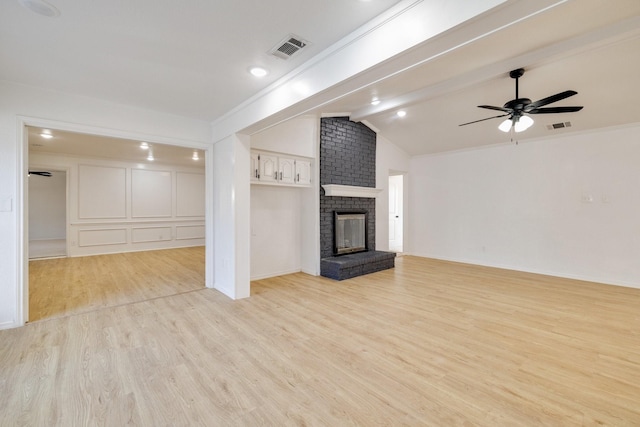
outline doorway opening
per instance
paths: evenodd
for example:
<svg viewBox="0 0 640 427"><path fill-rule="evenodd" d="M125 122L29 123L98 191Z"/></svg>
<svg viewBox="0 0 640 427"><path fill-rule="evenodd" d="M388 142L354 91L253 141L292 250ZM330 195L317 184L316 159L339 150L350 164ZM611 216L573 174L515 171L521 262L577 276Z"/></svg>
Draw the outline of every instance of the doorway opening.
<svg viewBox="0 0 640 427"><path fill-rule="evenodd" d="M29 240L29 260L36 259L62 257L67 257L67 170L57 170L46 167L31 167L28 174L29 213L28 218Z"/></svg>
<svg viewBox="0 0 640 427"><path fill-rule="evenodd" d="M389 250L398 253L402 253L404 249L403 234L404 234L403 213L403 206L404 202L403 198L404 188L404 176L403 174L389 176Z"/></svg>
<svg viewBox="0 0 640 427"><path fill-rule="evenodd" d="M116 132L113 136L99 128L94 135L88 127L25 118L22 122L23 130L21 205L22 230L20 239L22 274L19 283L20 317L25 322L59 317L201 289L208 285L209 262L206 253L210 242L206 228L211 227L205 212L209 152L209 146L178 145L181 141L156 141L152 138Z"/></svg>

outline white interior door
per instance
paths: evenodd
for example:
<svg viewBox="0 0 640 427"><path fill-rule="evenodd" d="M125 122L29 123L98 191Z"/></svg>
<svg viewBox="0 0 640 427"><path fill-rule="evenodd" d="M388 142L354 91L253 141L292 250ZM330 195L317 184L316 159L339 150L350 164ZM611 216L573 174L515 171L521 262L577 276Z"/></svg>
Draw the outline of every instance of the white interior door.
<svg viewBox="0 0 640 427"><path fill-rule="evenodd" d="M389 249L394 252L403 252L403 214L402 210L403 204L403 175L389 176Z"/></svg>

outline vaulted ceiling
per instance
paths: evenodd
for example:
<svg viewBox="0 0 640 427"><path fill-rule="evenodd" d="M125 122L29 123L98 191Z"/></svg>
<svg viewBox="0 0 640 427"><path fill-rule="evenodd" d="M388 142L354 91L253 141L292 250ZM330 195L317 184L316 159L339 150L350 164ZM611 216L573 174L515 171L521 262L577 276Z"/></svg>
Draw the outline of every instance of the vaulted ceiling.
<svg viewBox="0 0 640 427"><path fill-rule="evenodd" d="M385 11L409 0L350 0L194 1L120 0L85 2L69 0L48 0L61 13L55 18L42 17L23 7L23 3L42 3L42 0L6 0L0 3L0 79L211 121L278 81L282 76L311 63L316 55ZM350 114L354 120L362 120L412 156L509 142L512 138L529 139L638 122L640 117L639 86L636 76L640 63L640 2L636 0L571 0L435 57L423 54L430 40L376 66L387 71L345 96L335 96L332 101L298 112L325 114ZM458 124L493 116L492 111L476 108L482 104L501 106L514 97L514 81L508 77L509 70L522 67L527 71L520 81L520 95L535 100L572 88L579 94L553 105L584 105L580 113L537 115L533 127L519 135L505 134L497 130L498 118L463 127ZM291 33L309 42L305 48L286 61L275 57L268 52ZM268 76L257 80L246 71L255 64L269 69ZM569 121L572 127L551 131L550 124ZM401 119L394 114L400 107L408 113ZM369 104L373 96L382 100L376 107ZM523 4L525 0L508 0L507 4ZM491 19L490 13L477 19Z"/></svg>

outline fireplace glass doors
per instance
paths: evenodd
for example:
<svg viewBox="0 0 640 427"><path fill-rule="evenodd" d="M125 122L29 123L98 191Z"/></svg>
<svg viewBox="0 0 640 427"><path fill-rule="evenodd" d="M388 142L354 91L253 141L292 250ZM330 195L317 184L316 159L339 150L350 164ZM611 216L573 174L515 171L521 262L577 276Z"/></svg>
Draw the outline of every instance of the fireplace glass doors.
<svg viewBox="0 0 640 427"><path fill-rule="evenodd" d="M339 255L367 251L367 215L366 211L334 211L334 254Z"/></svg>

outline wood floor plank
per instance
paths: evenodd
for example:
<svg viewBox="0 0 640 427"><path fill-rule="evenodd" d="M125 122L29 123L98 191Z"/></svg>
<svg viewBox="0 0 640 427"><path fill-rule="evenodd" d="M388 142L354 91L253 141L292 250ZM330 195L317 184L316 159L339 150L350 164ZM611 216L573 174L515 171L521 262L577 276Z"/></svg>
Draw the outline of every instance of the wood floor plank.
<svg viewBox="0 0 640 427"><path fill-rule="evenodd" d="M100 308L125 304L204 288L204 246L184 248L90 256L86 257L33 260L29 262L29 303L30 321L35 321L95 310Z"/></svg>
<svg viewBox="0 0 640 427"><path fill-rule="evenodd" d="M640 426L640 290L407 256L398 259L397 268L340 282L299 273L253 282L250 299L232 301L216 291L202 288L163 297L99 308L33 323L16 330L0 331L0 426L29 425L111 425L356 426L581 426L585 425ZM163 261L159 253L147 259L146 274L167 264L170 272L158 280L161 288L180 267ZM66 272L74 279L91 276L96 270L111 271L108 258L86 264L91 271ZM104 302L109 296L96 289L85 294ZM102 284L119 282L125 277L115 274ZM52 264L52 270L67 268Z"/></svg>

